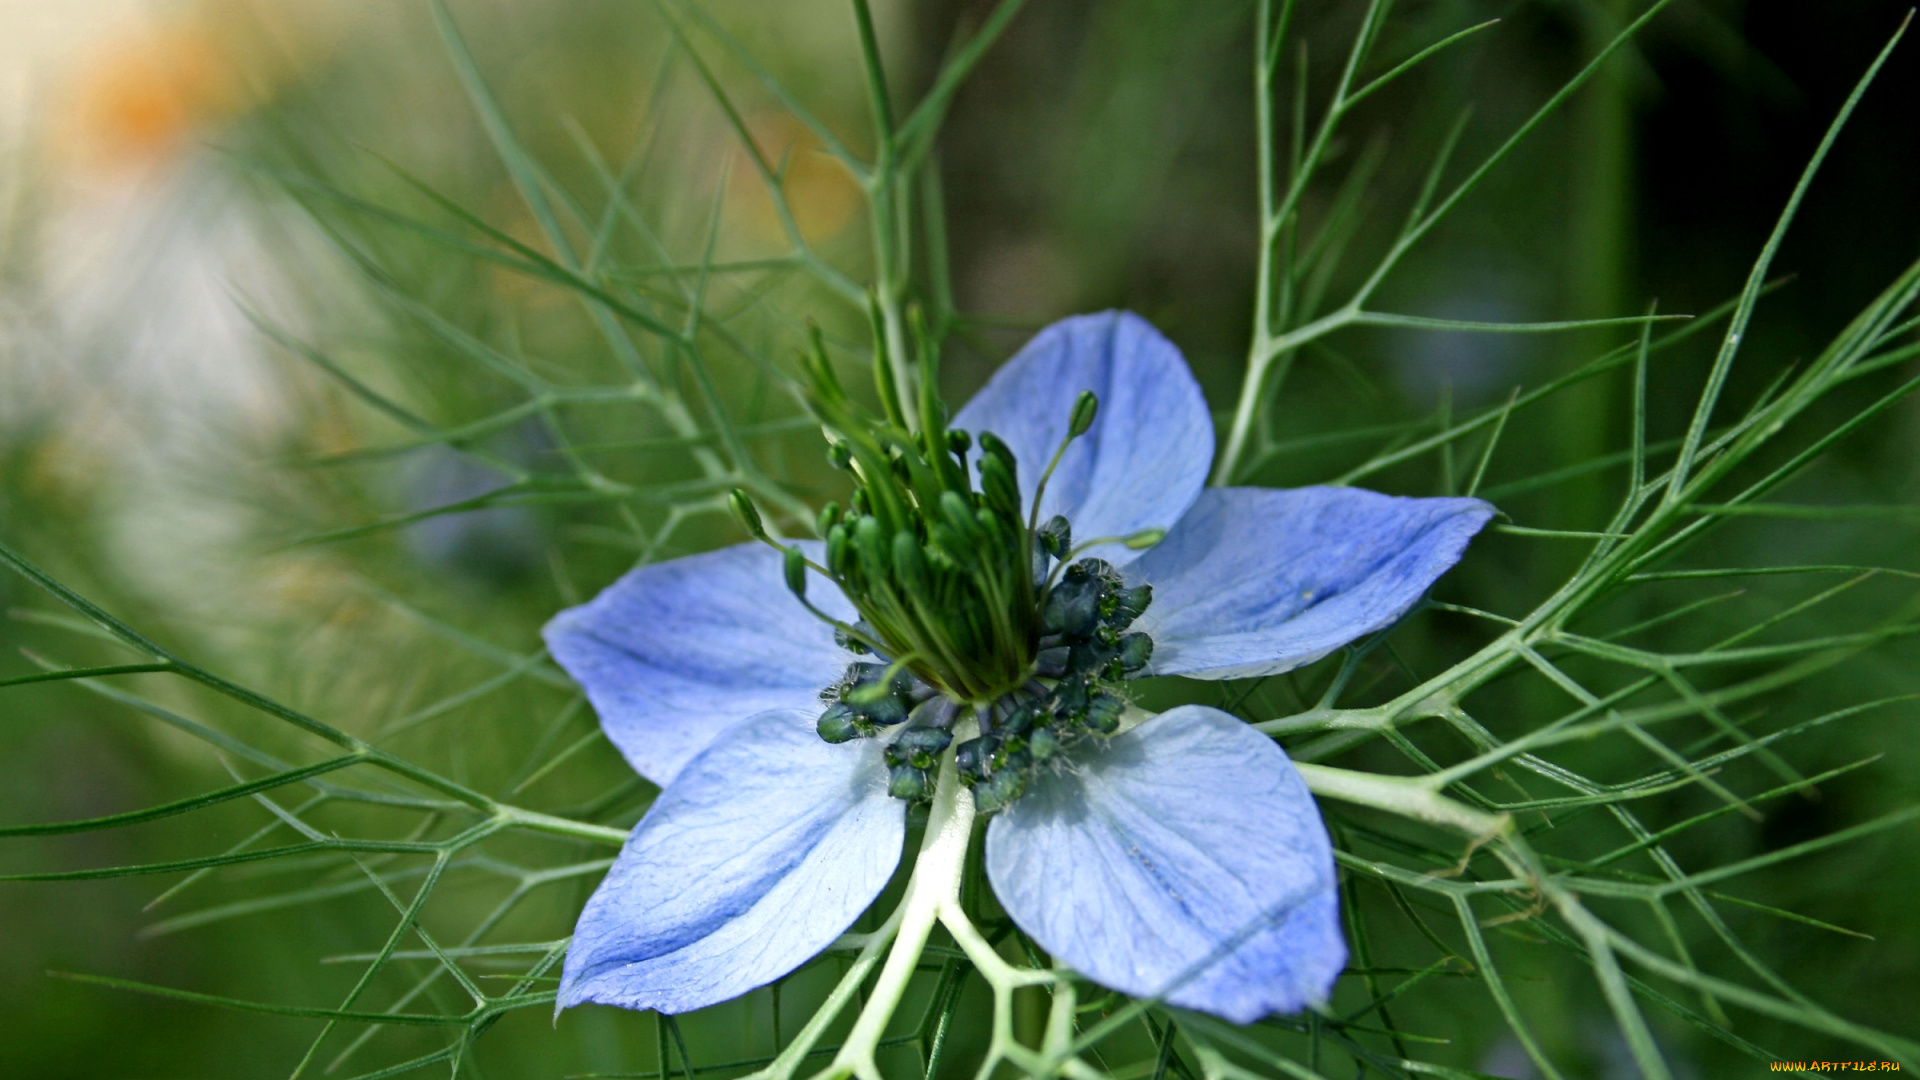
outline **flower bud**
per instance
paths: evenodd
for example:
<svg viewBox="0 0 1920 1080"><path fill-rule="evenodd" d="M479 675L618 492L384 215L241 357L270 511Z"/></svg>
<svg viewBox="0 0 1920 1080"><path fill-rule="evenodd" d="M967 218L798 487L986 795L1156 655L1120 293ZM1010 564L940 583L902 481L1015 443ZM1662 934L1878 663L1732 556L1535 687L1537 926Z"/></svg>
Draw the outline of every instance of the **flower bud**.
<svg viewBox="0 0 1920 1080"><path fill-rule="evenodd" d="M729 510L747 533L755 539L765 539L766 533L761 518L747 493L743 489L735 488L729 494L727 498Z"/></svg>
<svg viewBox="0 0 1920 1080"><path fill-rule="evenodd" d="M1076 398L1070 418L1069 438L1076 438L1086 433L1090 428L1097 414L1098 406L1097 397L1091 391L1083 390Z"/></svg>
<svg viewBox="0 0 1920 1080"><path fill-rule="evenodd" d="M984 458L979 465L981 489L989 505L1017 517L1021 500L1014 470L1000 457L991 455Z"/></svg>
<svg viewBox="0 0 1920 1080"><path fill-rule="evenodd" d="M912 533L903 531L894 535L892 542L892 561L896 576L910 597L930 607L935 603L921 547Z"/></svg>
<svg viewBox="0 0 1920 1080"><path fill-rule="evenodd" d="M844 524L835 523L827 532L827 567L836 578L847 578L850 567L850 539L847 528Z"/></svg>
<svg viewBox="0 0 1920 1080"><path fill-rule="evenodd" d="M955 530L970 546L981 543L982 532L981 527L971 507L963 496L950 490L942 493L939 499L939 509L948 526Z"/></svg>
<svg viewBox="0 0 1920 1080"><path fill-rule="evenodd" d="M841 508L837 502L829 501L819 512L816 523L818 533L824 537L839 521L842 513Z"/></svg>
<svg viewBox="0 0 1920 1080"><path fill-rule="evenodd" d="M856 523L854 531L854 545L863 569L870 578L877 579L886 577L888 565L881 525L875 518L866 515Z"/></svg>
<svg viewBox="0 0 1920 1080"><path fill-rule="evenodd" d="M805 558L798 547L789 546L784 549L784 571L787 587L798 597L804 599L807 585L806 576L807 568Z"/></svg>
<svg viewBox="0 0 1920 1080"><path fill-rule="evenodd" d="M1150 636L1144 633L1135 632L1124 635L1120 641L1119 661L1126 673L1132 673L1143 669L1150 659L1153 651L1153 642Z"/></svg>
<svg viewBox="0 0 1920 1080"><path fill-rule="evenodd" d="M964 457L972 447L972 438L966 430L952 429L947 432L946 439L949 451L958 456Z"/></svg>

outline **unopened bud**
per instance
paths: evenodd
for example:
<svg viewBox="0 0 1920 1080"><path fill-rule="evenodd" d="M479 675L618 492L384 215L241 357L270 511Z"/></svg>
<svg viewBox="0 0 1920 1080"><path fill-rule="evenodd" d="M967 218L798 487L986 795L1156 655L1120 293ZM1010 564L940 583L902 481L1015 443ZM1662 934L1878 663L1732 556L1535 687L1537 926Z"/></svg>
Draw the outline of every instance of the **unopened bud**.
<svg viewBox="0 0 1920 1080"><path fill-rule="evenodd" d="M827 567L835 577L844 578L848 577L850 546L850 539L847 528L844 524L835 523L827 532Z"/></svg>
<svg viewBox="0 0 1920 1080"><path fill-rule="evenodd" d="M990 454L982 460L979 466L981 489L989 505L1017 517L1021 501L1015 471L1008 461L1012 459Z"/></svg>
<svg viewBox="0 0 1920 1080"><path fill-rule="evenodd" d="M930 605L935 601L929 584L927 567L920 545L912 533L903 531L894 535L892 543L892 556L895 575L910 596Z"/></svg>
<svg viewBox="0 0 1920 1080"><path fill-rule="evenodd" d="M805 557L798 547L789 546L784 549L784 570L787 587L797 596L804 599L807 585L806 576L807 567Z"/></svg>
<svg viewBox="0 0 1920 1080"><path fill-rule="evenodd" d="M1139 531L1125 538L1122 543L1130 549L1141 550L1155 546L1166 536L1166 530L1158 527L1151 527Z"/></svg>
<svg viewBox="0 0 1920 1080"><path fill-rule="evenodd" d="M751 499L743 489L735 488L728 495L728 506L733 515L749 535L757 539L765 539L766 533L762 521Z"/></svg>
<svg viewBox="0 0 1920 1080"><path fill-rule="evenodd" d="M1098 399L1091 391L1083 390L1076 398L1070 418L1069 437L1076 438L1086 433L1094 422L1098 409Z"/></svg>
<svg viewBox="0 0 1920 1080"><path fill-rule="evenodd" d="M837 502L829 501L819 512L816 523L818 535L824 536L839 522L842 512L841 508Z"/></svg>
<svg viewBox="0 0 1920 1080"><path fill-rule="evenodd" d="M972 447L972 438L968 431L957 429L952 429L946 432L947 445L950 451L956 455L965 456Z"/></svg>
<svg viewBox="0 0 1920 1080"><path fill-rule="evenodd" d="M1015 459L1011 451L1001 439L990 431L982 431L977 437L977 441L982 450L987 456L1000 458L1011 464Z"/></svg>
<svg viewBox="0 0 1920 1080"><path fill-rule="evenodd" d="M886 574L888 566L886 547L880 523L874 517L866 516L857 521L854 530L853 543L863 569L871 579L883 578Z"/></svg>

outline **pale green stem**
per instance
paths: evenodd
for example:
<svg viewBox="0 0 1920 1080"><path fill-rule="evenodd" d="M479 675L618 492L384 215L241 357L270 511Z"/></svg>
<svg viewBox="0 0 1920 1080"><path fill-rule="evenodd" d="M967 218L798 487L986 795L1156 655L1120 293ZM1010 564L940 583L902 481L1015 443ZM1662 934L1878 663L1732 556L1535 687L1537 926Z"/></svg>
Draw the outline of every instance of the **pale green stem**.
<svg viewBox="0 0 1920 1080"><path fill-rule="evenodd" d="M863 1080L882 1080L873 1055L917 967L933 925L942 919L944 908L958 909L958 898L975 815L971 792L961 784L951 752L943 757L925 836L902 901L891 921L898 927L892 948L864 1006L832 1064L818 1075L822 1078L859 1077Z"/></svg>
<svg viewBox="0 0 1920 1080"><path fill-rule="evenodd" d="M615 846L625 845L629 831L553 816L508 805L500 804L494 808L495 819L503 824Z"/></svg>
<svg viewBox="0 0 1920 1080"><path fill-rule="evenodd" d="M867 977L880 962L881 955L899 929L905 908L896 911L879 930L860 936L859 953L839 982L801 1031L773 1061L743 1080L789 1080L848 1002L854 998ZM854 935L845 935L843 941Z"/></svg>
<svg viewBox="0 0 1920 1080"><path fill-rule="evenodd" d="M1439 794L1423 777L1400 777L1374 774L1302 762L1295 765L1310 790L1320 796L1377 808L1405 817L1460 831L1482 842L1509 834L1513 822L1509 815L1485 813Z"/></svg>

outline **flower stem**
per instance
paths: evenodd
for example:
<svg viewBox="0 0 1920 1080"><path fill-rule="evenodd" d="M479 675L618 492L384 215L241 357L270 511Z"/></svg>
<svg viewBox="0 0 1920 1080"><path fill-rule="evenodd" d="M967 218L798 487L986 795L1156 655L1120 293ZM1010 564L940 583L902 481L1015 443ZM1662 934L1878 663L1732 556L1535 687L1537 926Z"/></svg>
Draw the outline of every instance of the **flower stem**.
<svg viewBox="0 0 1920 1080"><path fill-rule="evenodd" d="M972 793L961 784L951 751L943 756L925 835L903 899L892 920L899 927L892 948L862 1010L834 1062L819 1075L823 1078L854 1076L867 1080L881 1080L873 1054L917 967L932 928L947 907L958 911L958 898L975 816Z"/></svg>
<svg viewBox="0 0 1920 1080"><path fill-rule="evenodd" d="M1508 833L1512 823L1510 815L1486 813L1439 794L1422 778L1408 778L1380 775L1296 761L1295 765L1311 791L1320 796L1377 808L1402 816L1457 830L1484 841Z"/></svg>

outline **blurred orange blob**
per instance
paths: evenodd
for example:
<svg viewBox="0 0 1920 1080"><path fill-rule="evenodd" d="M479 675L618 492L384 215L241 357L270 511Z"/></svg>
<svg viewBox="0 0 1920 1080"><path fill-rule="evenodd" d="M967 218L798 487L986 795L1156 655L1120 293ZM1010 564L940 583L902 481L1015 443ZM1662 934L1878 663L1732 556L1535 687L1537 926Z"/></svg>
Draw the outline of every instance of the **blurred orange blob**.
<svg viewBox="0 0 1920 1080"><path fill-rule="evenodd" d="M241 107L243 95L238 71L211 35L197 28L170 26L109 42L79 66L61 136L62 147L86 164L116 166L151 164L168 158L191 135L223 120Z"/></svg>
<svg viewBox="0 0 1920 1080"><path fill-rule="evenodd" d="M855 181L806 126L785 112L768 111L752 116L746 125L760 153L779 181L794 222L803 237L811 243L827 240L845 228L861 205L861 193ZM742 149L736 152L738 167L727 195L737 222L754 241L782 246L788 238L784 221L757 168Z"/></svg>

